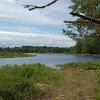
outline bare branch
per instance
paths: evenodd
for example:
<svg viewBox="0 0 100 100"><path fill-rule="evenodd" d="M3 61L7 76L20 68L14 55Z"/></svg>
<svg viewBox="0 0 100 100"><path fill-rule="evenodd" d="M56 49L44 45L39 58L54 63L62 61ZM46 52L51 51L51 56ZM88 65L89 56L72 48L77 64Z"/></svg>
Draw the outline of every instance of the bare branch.
<svg viewBox="0 0 100 100"><path fill-rule="evenodd" d="M85 20L91 21L92 22L96 24L100 24L100 20L97 20L90 18L87 17L73 12L69 13L74 16L76 16L84 19Z"/></svg>
<svg viewBox="0 0 100 100"><path fill-rule="evenodd" d="M39 6L31 5L24 5L23 4L24 8L29 8L29 11L36 9L42 9L47 7L57 2L59 0L53 0L53 1L43 6Z"/></svg>

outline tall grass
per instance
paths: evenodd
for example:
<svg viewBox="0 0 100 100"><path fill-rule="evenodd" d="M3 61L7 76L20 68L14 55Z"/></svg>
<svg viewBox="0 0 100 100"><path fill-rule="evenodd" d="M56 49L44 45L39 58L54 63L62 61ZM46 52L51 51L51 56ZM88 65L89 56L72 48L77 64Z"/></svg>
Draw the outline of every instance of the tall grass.
<svg viewBox="0 0 100 100"><path fill-rule="evenodd" d="M29 98L34 98L38 95L45 94L51 87L55 86L59 83L61 76L56 70L52 69L49 68L44 66L45 65L37 64L24 65L26 64L18 66L16 65L12 66L8 66L2 67L0 69L0 100L27 100Z"/></svg>

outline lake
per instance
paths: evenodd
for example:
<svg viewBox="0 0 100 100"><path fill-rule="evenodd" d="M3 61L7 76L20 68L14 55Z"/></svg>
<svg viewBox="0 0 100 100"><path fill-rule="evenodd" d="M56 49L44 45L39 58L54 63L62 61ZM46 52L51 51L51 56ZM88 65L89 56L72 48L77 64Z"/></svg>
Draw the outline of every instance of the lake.
<svg viewBox="0 0 100 100"><path fill-rule="evenodd" d="M18 58L0 58L0 66L3 66L9 64L13 64L11 65L16 64L20 64L18 65L26 63L25 64L39 63L44 64L48 66L54 66L58 64L63 64L73 62L77 62L92 61L100 61L100 57L88 56L81 56L71 55L57 54L49 54L51 55L47 54L38 54L34 57L30 57Z"/></svg>

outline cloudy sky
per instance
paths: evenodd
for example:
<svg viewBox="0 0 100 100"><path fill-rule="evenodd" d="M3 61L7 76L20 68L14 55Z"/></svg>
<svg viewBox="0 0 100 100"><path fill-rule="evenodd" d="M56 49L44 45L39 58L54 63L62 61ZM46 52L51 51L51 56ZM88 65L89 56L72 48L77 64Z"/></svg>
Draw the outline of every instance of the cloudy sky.
<svg viewBox="0 0 100 100"><path fill-rule="evenodd" d="M2 46L3 45L12 47L13 46L32 45L50 46L69 47L75 45L75 42L71 39L66 36L62 33L62 29L66 29L66 25L62 22L65 20L74 20L74 18L70 15L69 14L70 10L68 8L71 4L71 0L59 0L58 2L51 6L46 8L43 10L39 10L29 11L21 6L23 4L28 4L28 3L41 6L42 5L44 5L52 1L53 0L20 0L19 4L14 1L16 0L0 0L0 46Z"/></svg>

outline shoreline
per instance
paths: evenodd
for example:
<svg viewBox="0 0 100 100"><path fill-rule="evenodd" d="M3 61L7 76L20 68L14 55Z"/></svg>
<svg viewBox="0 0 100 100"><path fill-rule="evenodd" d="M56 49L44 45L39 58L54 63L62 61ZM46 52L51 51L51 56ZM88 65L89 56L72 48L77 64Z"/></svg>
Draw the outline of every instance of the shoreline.
<svg viewBox="0 0 100 100"><path fill-rule="evenodd" d="M35 53L33 56L33 53L28 53L16 52L0 52L0 58L19 58L20 56L20 58L24 57L22 58L27 57L33 57L37 55Z"/></svg>
<svg viewBox="0 0 100 100"><path fill-rule="evenodd" d="M89 56L100 57L100 54L79 54L65 53L49 53L51 52L47 53L30 53L16 52L0 52L0 58L11 58L24 57L31 57L35 56L39 54L42 55L40 54L45 54L50 55L54 54L57 55L55 54L64 55L69 55L82 56Z"/></svg>

